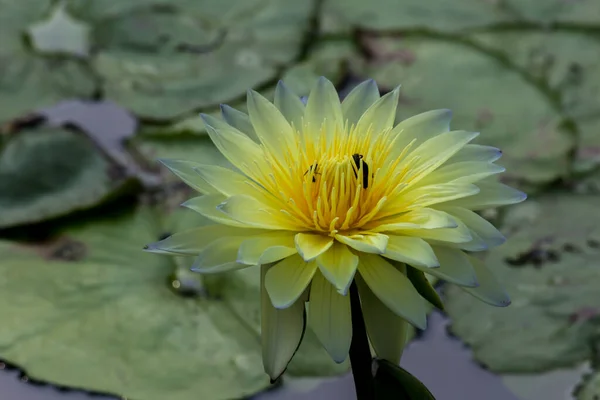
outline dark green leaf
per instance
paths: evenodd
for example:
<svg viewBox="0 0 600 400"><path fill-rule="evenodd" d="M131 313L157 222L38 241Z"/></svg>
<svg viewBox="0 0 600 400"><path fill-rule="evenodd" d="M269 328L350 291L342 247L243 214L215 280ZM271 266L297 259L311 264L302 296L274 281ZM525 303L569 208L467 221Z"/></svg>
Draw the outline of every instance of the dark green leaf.
<svg viewBox="0 0 600 400"><path fill-rule="evenodd" d="M375 380L376 400L435 400L435 398L422 382L401 367L393 364L386 360L376 360L377 366L377 370L375 376Z"/></svg>

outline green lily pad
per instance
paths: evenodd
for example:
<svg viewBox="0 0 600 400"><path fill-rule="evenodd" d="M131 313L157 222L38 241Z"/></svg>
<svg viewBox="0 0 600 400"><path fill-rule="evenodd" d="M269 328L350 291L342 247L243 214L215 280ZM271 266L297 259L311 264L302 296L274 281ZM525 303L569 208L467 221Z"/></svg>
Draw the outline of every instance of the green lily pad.
<svg viewBox="0 0 600 400"><path fill-rule="evenodd" d="M150 120L167 120L183 116L194 110L208 108L243 97L247 89L275 82L280 70L289 65L299 54L302 44L302 36L308 28L311 6L310 2L300 2L285 0L242 2L207 0L197 1L179 0L152 7L152 2L144 1L138 8L123 7L107 16L97 4L105 1L90 1L90 9L100 11L99 17L84 11L80 3L76 14L88 18L95 28L94 41L98 51L93 60L93 67L103 79L105 95L143 118Z"/></svg>
<svg viewBox="0 0 600 400"><path fill-rule="evenodd" d="M597 370L593 373L588 375L585 379L583 383L576 392L576 400L598 400L600 397L600 374Z"/></svg>
<svg viewBox="0 0 600 400"><path fill-rule="evenodd" d="M89 69L81 60L63 56L45 57L34 53L27 45L27 38L34 45L35 39L28 36L28 29L44 21L52 10L50 0L27 0L15 2L10 0L0 0L0 78L0 103L4 106L0 107L0 123L7 122L43 107L48 107L61 100L69 98L88 98L92 96L96 88L94 77ZM54 26L55 35L61 27ZM47 34L43 39L51 39Z"/></svg>
<svg viewBox="0 0 600 400"><path fill-rule="evenodd" d="M65 128L40 125L25 128L9 137L0 154L0 228L4 228L41 221L65 215L74 211L91 208L133 188L134 181L117 166L102 156L88 138L81 132Z"/></svg>
<svg viewBox="0 0 600 400"><path fill-rule="evenodd" d="M569 167L569 153L574 145L574 139L564 127L564 120L544 93L525 79L520 70L510 67L492 55L467 44L439 39L411 37L405 39L367 38L365 45L375 53L375 58L359 66L363 74L373 77L380 85L389 88L402 84L399 117L403 118L432 109L449 108L454 112L452 128L480 131L481 135L476 139L479 143L497 146L505 152L500 164L507 167L506 179L517 179L537 183L548 182L567 174Z"/></svg>
<svg viewBox="0 0 600 400"><path fill-rule="evenodd" d="M591 341L600 331L600 292L598 288L600 284L600 236L598 207L600 196L558 194L530 201L509 210L504 228L509 238L505 244L489 253L486 262L508 290L512 304L504 309L492 309L452 286L447 291L446 309L452 320L451 330L472 348L476 359L495 372L510 373L530 373L577 365L591 357Z"/></svg>

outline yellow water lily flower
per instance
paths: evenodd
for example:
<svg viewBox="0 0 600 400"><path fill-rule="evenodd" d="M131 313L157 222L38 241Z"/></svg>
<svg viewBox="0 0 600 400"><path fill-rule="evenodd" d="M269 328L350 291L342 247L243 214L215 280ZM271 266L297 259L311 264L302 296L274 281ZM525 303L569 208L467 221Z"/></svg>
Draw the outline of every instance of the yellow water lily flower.
<svg viewBox="0 0 600 400"><path fill-rule="evenodd" d="M300 342L304 326L305 304L308 300L308 323L335 362L343 362L348 355L352 334L349 286L356 281L370 341L378 356L397 363L403 346L406 321L422 329L426 324L426 289L413 283L428 274L459 285L478 298L499 307L509 304L508 296L482 262L467 254L504 243L504 236L474 211L520 202L526 198L523 193L497 182L493 177L505 169L493 163L502 154L495 148L470 143L478 133L450 130L451 111L433 110L395 124L399 89L380 97L376 84L369 80L357 86L341 103L333 84L321 77L312 90L305 104L281 82L277 87L273 104L253 90L247 94L248 116L224 105L221 119L203 115L211 140L236 169L230 169L191 161L163 160L164 164L202 195L183 204L216 223L176 234L148 247L149 251L168 254L198 255L191 269L206 274L236 270L252 266L261 266L263 359L266 372L274 379L284 371Z"/></svg>

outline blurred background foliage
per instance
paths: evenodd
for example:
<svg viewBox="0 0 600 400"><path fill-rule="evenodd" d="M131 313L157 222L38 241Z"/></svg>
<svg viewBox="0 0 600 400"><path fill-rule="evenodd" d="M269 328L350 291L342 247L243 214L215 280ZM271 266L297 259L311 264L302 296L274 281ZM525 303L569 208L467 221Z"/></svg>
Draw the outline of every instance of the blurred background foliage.
<svg viewBox="0 0 600 400"><path fill-rule="evenodd" d="M190 261L143 254L141 247L185 226L207 223L176 206L193 193L155 162L159 157L197 160L209 164L227 165L205 134L198 112L220 115L221 102L245 111L245 91L252 87L270 98L280 78L300 95L307 95L313 80L324 74L344 93L361 79L374 78L384 93L402 84L398 119L439 107L454 110L453 126L483 132L477 141L502 148L507 172L501 179L534 195L527 202L503 212L483 210L510 237L506 245L486 255L511 294L513 305L501 310L489 308L452 287L443 287L452 332L472 348L477 361L497 374L535 373L596 362L600 322L600 2L588 0L371 0L246 0L0 0L0 233L4 239L0 244L0 359L24 369L32 379L139 399L219 399L247 397L268 387L260 362L257 271L249 270L203 280L186 271ZM310 331L287 373L292 376L327 376L347 372L347 365L333 365ZM573 398L591 400L600 397L597 373L583 375Z"/></svg>

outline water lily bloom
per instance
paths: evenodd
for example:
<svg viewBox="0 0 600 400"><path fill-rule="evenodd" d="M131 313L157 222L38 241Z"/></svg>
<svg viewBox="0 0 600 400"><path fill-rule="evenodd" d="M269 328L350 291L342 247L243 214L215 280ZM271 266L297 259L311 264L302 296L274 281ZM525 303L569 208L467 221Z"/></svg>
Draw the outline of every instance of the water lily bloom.
<svg viewBox="0 0 600 400"><path fill-rule="evenodd" d="M445 109L426 112L395 124L399 89L382 96L373 80L358 85L341 103L333 84L321 77L311 91L305 104L281 82L277 87L273 104L253 90L247 94L248 115L223 105L222 119L203 115L210 139L236 169L229 169L192 161L162 160L167 167L202 194L182 204L212 220L215 224L185 231L148 246L149 251L168 254L197 255L192 270L209 274L261 266L263 362L266 371L273 379L282 374L301 341L305 320L305 305L308 301L308 323L335 362L346 360L352 337L352 327L349 288L356 281L370 342L378 356L397 363L404 345L406 321L422 329L426 326L427 299L435 303L435 293L425 278L430 275L458 285L481 300L497 306L509 305L509 299L492 274L471 252L481 251L504 242L502 234L474 211L520 202L526 195L496 181L504 168L493 163L502 153L496 148L469 143L479 134L450 129L451 112Z"/></svg>

